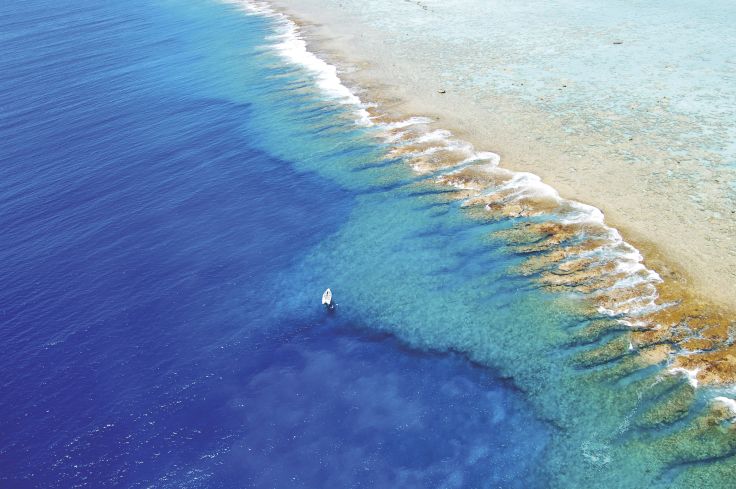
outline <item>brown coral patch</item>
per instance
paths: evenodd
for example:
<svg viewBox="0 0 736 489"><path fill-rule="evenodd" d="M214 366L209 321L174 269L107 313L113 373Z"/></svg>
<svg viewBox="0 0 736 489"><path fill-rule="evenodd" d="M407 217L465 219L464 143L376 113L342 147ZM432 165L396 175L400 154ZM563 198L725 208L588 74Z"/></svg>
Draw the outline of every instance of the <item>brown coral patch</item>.
<svg viewBox="0 0 736 489"><path fill-rule="evenodd" d="M431 173L440 170L451 168L466 160L470 155L464 150L460 148L442 147L433 152L421 154L410 157L408 161L411 167L416 171L421 174Z"/></svg>
<svg viewBox="0 0 736 489"><path fill-rule="evenodd" d="M453 186L481 190L491 188L496 188L509 181L512 176L509 172L480 165L470 165L462 169L441 176L437 178L438 183Z"/></svg>
<svg viewBox="0 0 736 489"><path fill-rule="evenodd" d="M671 346L667 344L658 344L653 346L645 348L640 348L638 352L638 357L644 366L659 364L667 360L672 352Z"/></svg>
<svg viewBox="0 0 736 489"><path fill-rule="evenodd" d="M678 367L690 370L697 370L696 377L699 383L711 385L720 384L732 383L736 382L736 345L732 345L721 349L705 353L677 356L672 367Z"/></svg>
<svg viewBox="0 0 736 489"><path fill-rule="evenodd" d="M682 274L659 263L665 280L659 283L644 270L630 272L618 266L623 261L636 260L628 246L618 241L617 235L601 223L563 221L567 216L579 216L580 207L551 193L536 193L535 188L513 184L515 173L485 164L471 164L436 178L434 182L456 188L455 192L448 193L445 198L463 200L463 206L475 217L491 220L541 216L558 216L561 220L540 223L516 222L512 228L495 233L493 237L503 239L513 252L529 256L515 271L533 277L539 285L553 291L576 291L589 297L584 310L593 314L609 314L618 319L618 325L634 325L622 340L594 350L585 355L581 362L594 364L624 355L618 363L626 363L626 369L672 361L672 367L695 371L700 384L719 384L736 383L736 324L733 317L708 302L692 296ZM384 127L384 133L396 143L389 157L403 157L418 173L430 173L454 168L474 157L473 149L460 142L427 136L430 120L401 124L408 121L368 108L371 120ZM637 355L626 355L621 349L630 343L636 351ZM582 336L600 334L594 328ZM630 280L633 274L641 274L641 280Z"/></svg>

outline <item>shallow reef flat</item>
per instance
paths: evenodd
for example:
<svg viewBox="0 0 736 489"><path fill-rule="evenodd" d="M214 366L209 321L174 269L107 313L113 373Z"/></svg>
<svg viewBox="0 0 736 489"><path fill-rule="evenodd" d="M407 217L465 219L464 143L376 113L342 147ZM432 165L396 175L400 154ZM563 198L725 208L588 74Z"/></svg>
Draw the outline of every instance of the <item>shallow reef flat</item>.
<svg viewBox="0 0 736 489"><path fill-rule="evenodd" d="M733 474L736 458L734 324L732 310L700 289L693 290L691 280L651 247L642 252L597 207L563 195L538 174L510 169L499 154L480 150L473 139L443 123L448 120L430 111L407 110L408 104L377 97L360 85L345 94L341 79L358 80L354 73L340 73L309 51L300 33L322 28L294 23L262 2L249 7L288 25L274 49L310 68L327 96L352 111L356 124L365 128L383 147L382 161L362 169L409 168L413 177L388 185L380 199L366 197L381 216L366 228L345 229L332 244L336 249L319 251L306 262L315 267L327 253L352 264L350 272L337 272L334 281L352 284L351 298L366 297L407 281L406 289L392 290L393 297L374 297L383 307L366 305L359 315L370 325L385 328L417 348L461 351L473 360L500 370L527 394L533 411L562 431L546 452L544 468L552 487L687 487L695 480L703 487L721 487ZM372 243L369 253L384 265L395 262L396 271L382 276L361 263L363 252L347 244L361 241ZM405 240L429 238L440 249L424 250L434 258L399 254ZM406 221L398 209L405 207L435 211ZM439 216L455 224L429 224ZM414 267L425 269L430 275L413 276ZM318 39L317 46L333 45Z"/></svg>
<svg viewBox="0 0 736 489"><path fill-rule="evenodd" d="M365 98L396 114L428 116L460 139L501 155L504 168L535 173L566 197L595 206L605 212L607 223L619 229L629 242L644 252L661 276L668 272L694 294L730 309L736 301L736 130L736 40L731 25L736 16L733 2L680 2L675 6L663 1L622 4L591 2L420 1L380 1L365 3L339 0L273 1L300 21L311 48L342 68L341 78L365 92ZM418 167L441 167L444 154L432 154L414 162Z"/></svg>

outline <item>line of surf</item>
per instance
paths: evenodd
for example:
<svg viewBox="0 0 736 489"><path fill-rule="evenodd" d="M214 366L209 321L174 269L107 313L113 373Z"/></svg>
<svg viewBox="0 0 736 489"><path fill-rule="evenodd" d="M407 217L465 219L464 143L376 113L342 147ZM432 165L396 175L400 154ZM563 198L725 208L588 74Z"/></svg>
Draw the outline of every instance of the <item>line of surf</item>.
<svg viewBox="0 0 736 489"><path fill-rule="evenodd" d="M531 225L532 243L544 242L544 238L558 246L557 253L549 253L547 263L543 258L534 273L541 273L543 284L579 294L597 303L597 313L633 328L662 328L647 317L676 304L658 302L657 285L663 282L659 275L645 266L642 254L625 240L617 230L606 225L603 213L599 208L561 197L556 190L531 173L511 171L500 167L500 157L495 153L477 150L469 143L455 139L449 131L432 128L432 121L426 117L416 116L393 120L380 112L380 107L364 102L341 81L337 67L328 63L309 50L297 24L286 15L265 2L254 0L221 0L241 8L247 15L257 15L273 21L274 34L267 39L268 46L287 62L302 68L313 78L318 89L328 98L339 104L348 106L355 115L356 124L375 129L390 149L390 157L403 157L414 171L459 190L464 207L481 206L488 214L500 218L519 218L542 217L555 225ZM668 373L685 376L692 386L698 386L697 371L680 366L677 362L677 351L671 350L665 357ZM650 345L630 343L632 352ZM664 360L658 356L655 364Z"/></svg>

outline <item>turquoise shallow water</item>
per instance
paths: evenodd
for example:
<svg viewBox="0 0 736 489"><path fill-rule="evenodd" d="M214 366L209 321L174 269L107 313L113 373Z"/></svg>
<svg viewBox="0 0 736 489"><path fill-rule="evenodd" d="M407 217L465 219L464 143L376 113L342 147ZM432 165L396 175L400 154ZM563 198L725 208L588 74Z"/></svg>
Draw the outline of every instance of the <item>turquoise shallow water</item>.
<svg viewBox="0 0 736 489"><path fill-rule="evenodd" d="M369 327L391 332L417 349L461 352L474 361L501 371L527 394L528 410L557 428L540 467L552 487L689 487L696 480L705 487L721 487L735 468L733 433L728 423L708 426L703 417L709 408L712 393L696 392L680 377L661 375L661 366L642 368L629 348L625 328L610 326L611 318L588 307L578 294L552 293L538 286L535 275L523 276L517 270L531 255L517 252L504 238L503 232L540 218L480 220L461 206L449 187L437 185L432 176L421 176L407 168L407 160L387 158L380 126L357 131L362 137L373 138L374 150L363 153L335 141L335 146L351 153L350 163L338 168L321 166L321 153L301 143L295 156L293 147L283 150L295 161L306 161L344 185L355 188L371 185L358 191L356 205L344 227L314 248L299 267L302 280L317 290L326 282L334 289L340 316L354 318ZM311 59L297 59L297 65L308 65L317 85L327 86L327 98L344 103L346 96L327 82ZM295 290L287 295L304 308L312 299ZM280 52L287 50L287 59L293 60L294 52L282 46L284 36L273 41ZM349 102L341 115L349 120L358 117Z"/></svg>
<svg viewBox="0 0 736 489"><path fill-rule="evenodd" d="M697 289L726 305L733 303L734 289L728 282L714 289L706 284L736 275L730 258L736 233L732 214L736 206L734 152L736 109L734 3L729 1L597 1L567 0L516 2L505 0L350 1L346 0L274 1L317 26L307 31L337 60L346 59L367 70L347 77L363 82L371 96L405 99L410 110L436 111L456 133L467 134L480 148L504 153L504 166L536 172L568 195L600 207L634 239L655 243L694 279ZM465 113L452 113L452 105L457 103ZM680 241L679 231L695 238ZM723 261L722 271L711 265Z"/></svg>
<svg viewBox="0 0 736 489"><path fill-rule="evenodd" d="M391 197L414 178L398 161L386 165L382 147L343 108L326 100L308 75L264 47L276 26L267 20L212 2L150 2L49 4L43 1L18 3L0 16L5 49L0 55L0 161L0 243L0 329L5 347L0 362L0 486L16 488L121 487L456 487L501 484L515 488L540 477L537 465L554 430L526 408L524 396L510 381L456 353L414 350L389 333L383 317L368 322L360 309L371 297L349 297L350 281L319 274L329 270L349 271L351 258L339 265L328 244L352 222L368 230L374 216L355 203L367 196ZM334 281L341 305L338 314L326 315L318 302L327 281ZM385 271L372 253L356 254L355 260ZM341 245L359 249L362 232ZM416 227L431 240L432 228ZM323 241L328 254L314 250Z"/></svg>
<svg viewBox="0 0 736 489"><path fill-rule="evenodd" d="M462 206L453 189L412 171L404 158L394 157L380 127L357 124L360 115L339 88L276 49L290 26L276 16L250 15L240 5L206 1L149 3L132 0L114 4L61 5L50 11L46 2L25 2L4 15L3 102L7 108L0 129L12 144L3 148L2 223L10 238L2 256L3 276L12 277L0 296L8 354L2 358L5 381L0 406L0 480L12 487L725 487L734 476L736 445L730 423L705 418L709 398L679 377L658 377L660 366L640 370L626 350L627 336L611 328L611 317L596 313L578 295L552 293L518 270L531 256L510 245L503 232L526 222L553 218L481 219ZM318 301L326 285L332 288L337 305L334 315L325 314Z"/></svg>

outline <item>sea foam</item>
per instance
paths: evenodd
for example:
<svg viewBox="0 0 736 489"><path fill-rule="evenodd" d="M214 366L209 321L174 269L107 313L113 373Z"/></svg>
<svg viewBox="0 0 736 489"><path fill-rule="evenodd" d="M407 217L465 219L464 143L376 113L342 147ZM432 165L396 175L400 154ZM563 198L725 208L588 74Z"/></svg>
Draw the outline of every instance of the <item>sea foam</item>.
<svg viewBox="0 0 736 489"><path fill-rule="evenodd" d="M472 144L455 138L450 131L432 127L433 121L425 117L390 118L374 105L365 103L341 81L337 68L310 52L297 24L265 2L242 0L223 0L241 7L247 14L263 16L273 20L276 31L269 46L287 62L301 67L313 76L317 87L324 95L340 104L350 106L359 125L371 128L388 147L387 156L403 158L414 171L439 185L446 185L458 190L464 208L481 208L486 218L519 220L520 226L508 234L520 253L535 253L535 259L525 266L526 273L538 275L540 284L553 290L577 293L595 304L595 313L632 328L633 343L643 350L650 346L655 350L665 343L677 344L688 339L671 333L683 322L687 323L690 312L677 301L660 301L659 288L664 282L658 273L646 267L642 253L625 241L617 230L606 225L603 212L596 207L561 197L557 191L533 173L511 171L500 167L500 156L496 153L476 150ZM679 347L674 346L666 358L671 372L685 373L691 385L697 386L704 365L683 365L677 354ZM662 354L641 356L655 362L662 361ZM707 383L727 382L723 377L711 377ZM719 337L715 341L727 341Z"/></svg>

